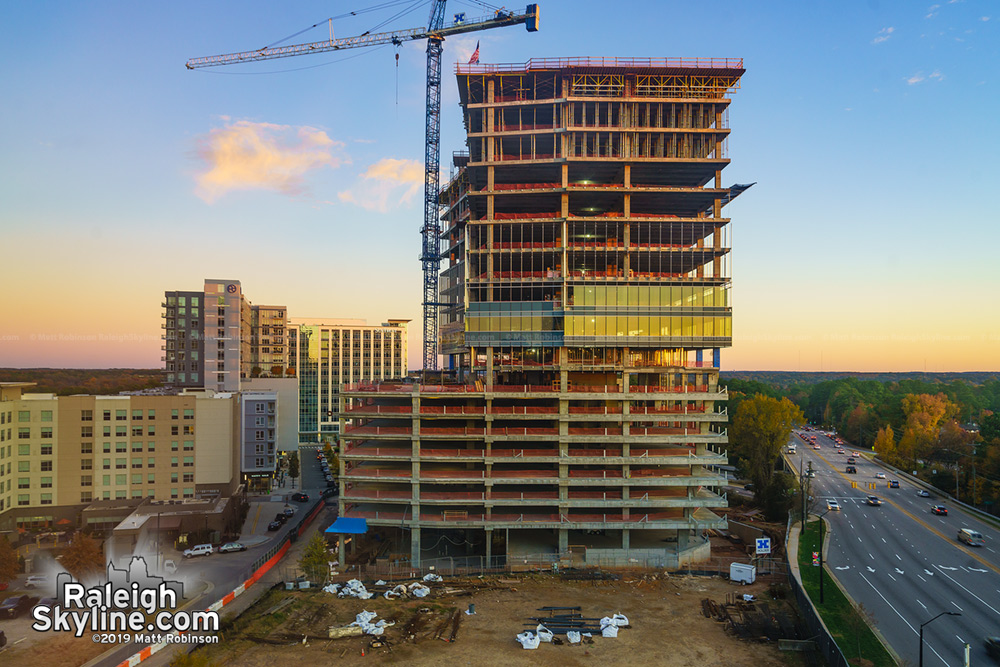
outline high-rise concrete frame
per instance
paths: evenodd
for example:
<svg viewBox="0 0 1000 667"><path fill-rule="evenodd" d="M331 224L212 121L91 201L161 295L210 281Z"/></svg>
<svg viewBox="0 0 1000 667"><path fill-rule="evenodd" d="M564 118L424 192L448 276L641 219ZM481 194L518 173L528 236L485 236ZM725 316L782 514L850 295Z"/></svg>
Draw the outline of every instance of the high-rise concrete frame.
<svg viewBox="0 0 1000 667"><path fill-rule="evenodd" d="M396 546L415 562L430 556L443 535L463 553L484 556L553 552L591 562L625 562L636 553L665 565L709 555L702 530L727 524L709 508L726 506L714 466L726 463L726 392L718 387L721 348L731 345L731 323L728 220L721 209L740 190L723 187L730 98L744 71L740 59L545 59L518 65L459 65L457 75L469 151L456 157L457 173L442 192L446 267L441 274L441 301L454 304L442 309L441 346L454 380L438 384L346 387L342 457L341 516L362 517L385 532L400 526Z"/></svg>

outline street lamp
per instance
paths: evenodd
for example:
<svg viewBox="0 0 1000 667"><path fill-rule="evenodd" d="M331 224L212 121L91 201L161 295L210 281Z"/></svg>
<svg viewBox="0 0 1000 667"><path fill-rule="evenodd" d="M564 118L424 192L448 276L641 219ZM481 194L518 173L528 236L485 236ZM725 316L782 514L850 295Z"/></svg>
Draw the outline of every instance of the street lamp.
<svg viewBox="0 0 1000 667"><path fill-rule="evenodd" d="M944 611L924 623L920 624L919 629L919 639L920 643L919 648L919 667L923 667L923 628L938 618L944 615L960 616L963 614L956 612Z"/></svg>

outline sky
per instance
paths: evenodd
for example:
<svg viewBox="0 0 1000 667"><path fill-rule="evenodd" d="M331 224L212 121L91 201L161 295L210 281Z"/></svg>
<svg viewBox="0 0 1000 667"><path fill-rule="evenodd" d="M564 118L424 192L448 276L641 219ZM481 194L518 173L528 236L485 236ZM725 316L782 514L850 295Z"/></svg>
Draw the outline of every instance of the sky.
<svg viewBox="0 0 1000 667"><path fill-rule="evenodd" d="M410 368L420 365L421 274L419 261L424 134L425 42L416 42L191 71L183 66L189 58L327 39L331 17L335 37L425 26L430 4L417 0L188 2L60 1L0 5L0 115L0 367L161 367L161 300L165 290L199 290L205 278L238 279L252 303L286 305L291 318L410 318ZM710 3L573 0L541 1L540 31L528 34L521 25L450 38L445 42L441 146L445 182L451 153L465 148L454 68L480 44L481 63L523 63L531 58L581 56L743 58L746 73L730 109L729 165L723 183L757 183L726 209L732 219L733 347L722 352L723 370L880 371L1000 371L1000 329L997 188L1000 4L993 0L815 2L722 0ZM445 15L485 16L481 3L451 0Z"/></svg>

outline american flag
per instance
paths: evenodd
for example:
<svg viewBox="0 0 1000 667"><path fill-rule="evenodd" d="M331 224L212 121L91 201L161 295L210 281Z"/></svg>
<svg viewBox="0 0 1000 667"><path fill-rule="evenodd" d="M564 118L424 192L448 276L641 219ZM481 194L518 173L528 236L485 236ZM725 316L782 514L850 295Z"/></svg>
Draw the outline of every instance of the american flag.
<svg viewBox="0 0 1000 667"><path fill-rule="evenodd" d="M469 64L479 64L479 43L477 40L477 46L469 61Z"/></svg>

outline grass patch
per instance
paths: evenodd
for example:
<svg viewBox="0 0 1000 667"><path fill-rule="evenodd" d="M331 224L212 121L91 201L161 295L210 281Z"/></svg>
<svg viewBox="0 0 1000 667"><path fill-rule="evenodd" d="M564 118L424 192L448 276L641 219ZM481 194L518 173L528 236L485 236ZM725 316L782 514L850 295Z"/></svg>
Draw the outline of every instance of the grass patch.
<svg viewBox="0 0 1000 667"><path fill-rule="evenodd" d="M806 529L800 534L798 559L804 589L815 605L828 629L847 659L853 664L893 667L896 663L876 636L869 625L875 621L862 605L853 605L832 580L829 572L824 572L824 603L819 604L819 568L812 565L812 552L820 550L820 520L809 521Z"/></svg>

